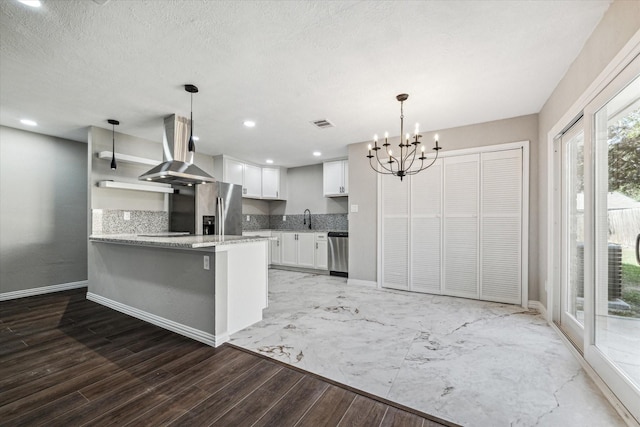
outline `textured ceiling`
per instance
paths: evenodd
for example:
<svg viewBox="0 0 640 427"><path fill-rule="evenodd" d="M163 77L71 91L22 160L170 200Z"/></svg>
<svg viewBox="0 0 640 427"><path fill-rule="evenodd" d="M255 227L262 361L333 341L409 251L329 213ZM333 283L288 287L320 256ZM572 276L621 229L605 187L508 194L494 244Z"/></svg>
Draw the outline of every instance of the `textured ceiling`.
<svg viewBox="0 0 640 427"><path fill-rule="evenodd" d="M334 1L244 1L108 0L42 0L43 6L34 10L13 0L1 0L0 11L0 124L86 142L86 126L110 127L106 122L110 117L121 121L117 131L161 142L163 117L172 113L189 116L189 94L182 89L185 83L195 83L201 91L193 99L195 132L200 138L197 150L213 155L223 153L263 164L267 157L284 166L297 166L346 155L346 144L368 140L374 133L399 135L399 105L394 96L402 91L411 94L405 105L405 117L411 125L419 121L422 130L435 130L538 112L582 47L608 7L611 1ZM316 119L329 119L336 127L320 130L309 124ZM18 120L28 117L40 123L36 129L24 126ZM241 124L247 119L255 120L256 128L248 129ZM324 153L320 160L310 155L315 149Z"/></svg>

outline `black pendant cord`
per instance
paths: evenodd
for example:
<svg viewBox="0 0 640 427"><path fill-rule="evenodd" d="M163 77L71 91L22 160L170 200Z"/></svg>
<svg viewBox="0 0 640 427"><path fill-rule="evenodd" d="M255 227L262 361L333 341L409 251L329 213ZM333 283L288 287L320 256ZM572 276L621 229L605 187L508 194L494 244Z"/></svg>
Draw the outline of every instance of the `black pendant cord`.
<svg viewBox="0 0 640 427"><path fill-rule="evenodd" d="M111 167L112 171L117 169L117 164L115 156L115 125L119 125L119 121L112 119L108 119L108 123L112 125L112 152Z"/></svg>
<svg viewBox="0 0 640 427"><path fill-rule="evenodd" d="M190 124L190 136L188 146L188 151L191 152L195 152L195 144L193 138L193 125L194 127L193 120L193 93L191 93L191 103Z"/></svg>

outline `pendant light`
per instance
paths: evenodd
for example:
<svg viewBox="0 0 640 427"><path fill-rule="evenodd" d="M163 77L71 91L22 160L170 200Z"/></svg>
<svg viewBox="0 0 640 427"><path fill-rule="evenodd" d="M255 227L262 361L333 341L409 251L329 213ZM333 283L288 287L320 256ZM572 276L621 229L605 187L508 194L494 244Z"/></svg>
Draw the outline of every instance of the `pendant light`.
<svg viewBox="0 0 640 427"><path fill-rule="evenodd" d="M190 136L188 144L188 152L195 152L195 144L193 134L193 94L198 93L198 89L195 85L191 84L185 84L185 90L191 94L191 105L190 128Z"/></svg>
<svg viewBox="0 0 640 427"><path fill-rule="evenodd" d="M111 168L112 170L116 170L117 166L115 155L115 125L119 125L121 123L117 120L112 119L108 119L108 123L112 125L112 153Z"/></svg>

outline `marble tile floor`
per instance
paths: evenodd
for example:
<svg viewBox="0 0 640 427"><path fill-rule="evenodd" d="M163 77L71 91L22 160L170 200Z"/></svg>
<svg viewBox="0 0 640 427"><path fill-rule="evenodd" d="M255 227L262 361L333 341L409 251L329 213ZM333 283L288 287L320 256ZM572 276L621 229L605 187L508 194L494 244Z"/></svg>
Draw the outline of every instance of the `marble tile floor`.
<svg viewBox="0 0 640 427"><path fill-rule="evenodd" d="M231 336L232 343L348 385L466 426L621 426L625 424L552 329L539 314L517 306L456 298L346 285L346 279L271 269L269 273L269 304L262 321Z"/></svg>

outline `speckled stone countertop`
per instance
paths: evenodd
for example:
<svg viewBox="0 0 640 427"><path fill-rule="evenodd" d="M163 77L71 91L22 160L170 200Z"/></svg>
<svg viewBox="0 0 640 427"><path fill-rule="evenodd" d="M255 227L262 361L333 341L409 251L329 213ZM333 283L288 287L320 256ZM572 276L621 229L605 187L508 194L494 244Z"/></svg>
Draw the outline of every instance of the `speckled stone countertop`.
<svg viewBox="0 0 640 427"><path fill-rule="evenodd" d="M347 230L336 230L332 229L328 230L306 229L299 230L277 229L259 229L255 230L244 230L244 232L248 232L252 233L257 232L280 232L303 233L318 233L339 232L347 232Z"/></svg>
<svg viewBox="0 0 640 427"><path fill-rule="evenodd" d="M164 232L157 235L123 234L96 234L89 236L89 241L98 242L145 246L185 249L210 248L221 245L240 244L259 241L266 241L271 239L269 237L253 236L226 236L222 237L211 235L179 235L166 236Z"/></svg>

